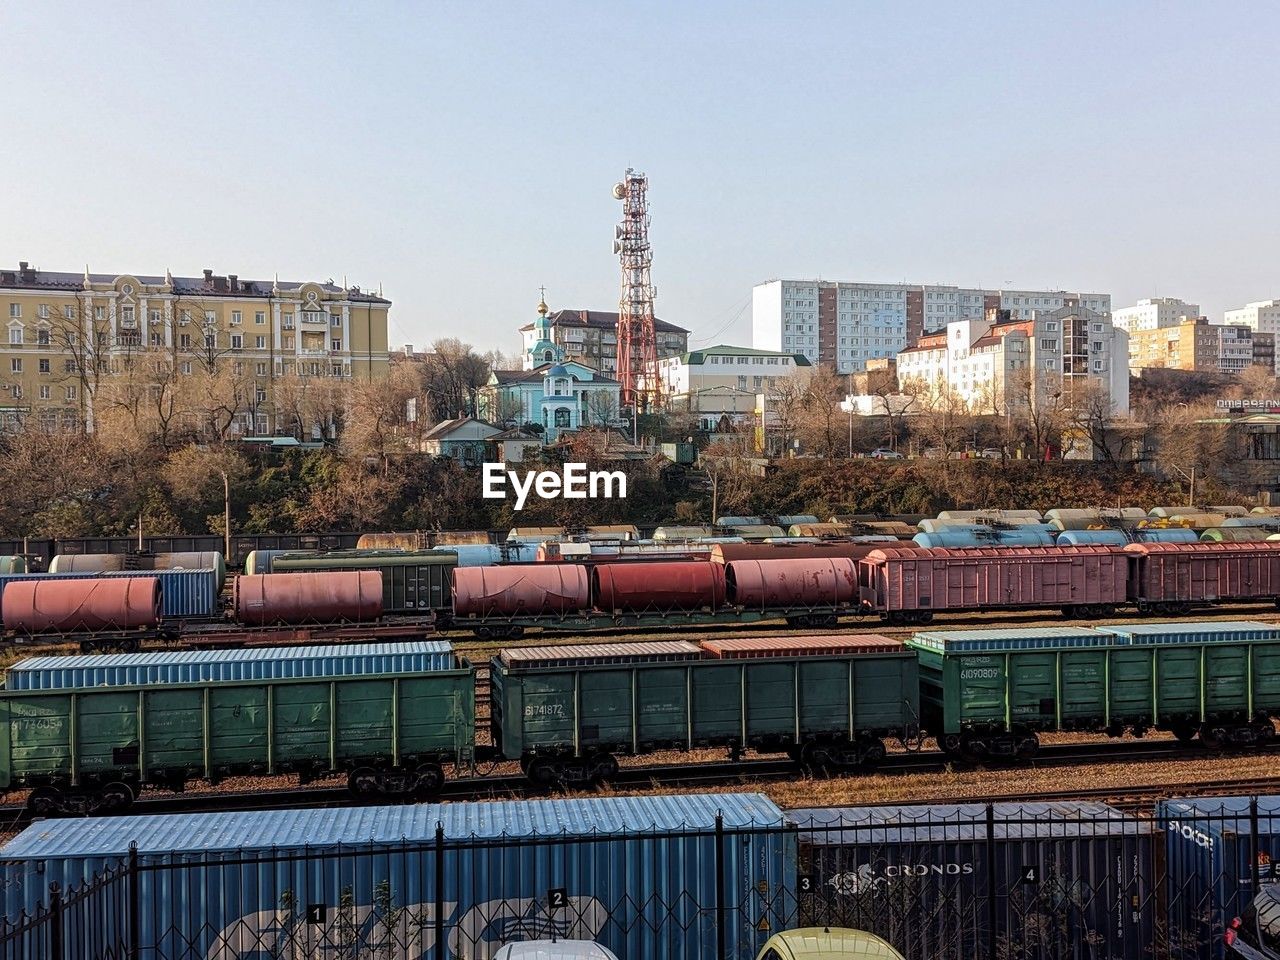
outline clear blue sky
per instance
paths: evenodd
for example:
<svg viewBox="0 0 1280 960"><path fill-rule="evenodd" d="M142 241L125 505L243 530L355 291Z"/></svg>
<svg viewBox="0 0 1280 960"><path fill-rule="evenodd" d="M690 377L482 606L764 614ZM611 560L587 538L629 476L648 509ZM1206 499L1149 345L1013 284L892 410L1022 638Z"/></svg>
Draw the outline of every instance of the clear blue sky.
<svg viewBox="0 0 1280 960"><path fill-rule="evenodd" d="M617 309L619 268L610 248L619 207L609 190L628 164L650 175L658 314L694 330L694 341L750 342L750 286L778 275L1111 291L1118 306L1155 294L1198 300L1213 319L1234 304L1280 296L1280 57L1280 8L1266 3L690 3L613 4L351 3L76 4L39 2L0 7L0 83L5 103L0 140L0 263L28 260L43 268L224 273L341 280L377 287L393 300L392 343L459 335L483 348L516 349L515 327L531 318L542 283L552 306Z"/></svg>

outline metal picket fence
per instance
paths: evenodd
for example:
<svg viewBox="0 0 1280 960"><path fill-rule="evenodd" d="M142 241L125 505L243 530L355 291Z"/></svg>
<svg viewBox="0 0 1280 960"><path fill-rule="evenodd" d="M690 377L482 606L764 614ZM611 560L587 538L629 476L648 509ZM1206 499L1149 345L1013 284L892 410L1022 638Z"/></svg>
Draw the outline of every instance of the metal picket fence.
<svg viewBox="0 0 1280 960"><path fill-rule="evenodd" d="M26 904L0 921L0 960L483 960L505 941L536 939L593 939L627 960L753 960L771 934L801 926L853 927L881 935L910 960L1186 960L1223 957L1224 926L1241 914L1280 858L1280 818L1250 807L1166 822L1077 805L891 808L850 819L817 812L782 824L676 832L463 839L436 834L434 842L334 849L246 851L175 858L132 853L90 879L64 889L55 884L14 897L13 886L34 883L16 864L0 864L9 902Z"/></svg>

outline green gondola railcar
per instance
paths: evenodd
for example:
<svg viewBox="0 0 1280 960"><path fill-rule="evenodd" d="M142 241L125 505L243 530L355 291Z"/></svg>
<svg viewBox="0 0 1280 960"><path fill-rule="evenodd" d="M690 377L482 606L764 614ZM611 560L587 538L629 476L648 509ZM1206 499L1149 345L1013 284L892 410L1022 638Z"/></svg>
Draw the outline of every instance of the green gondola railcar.
<svg viewBox="0 0 1280 960"><path fill-rule="evenodd" d="M366 796L415 796L433 793L444 780L443 764L471 762L474 748L474 671L464 659L454 669L396 674L3 692L0 696L0 789L34 788L28 803L36 812L91 812L129 806L144 785L180 791L189 779L215 782L237 775L298 774L302 782L345 771L351 792Z"/></svg>
<svg viewBox="0 0 1280 960"><path fill-rule="evenodd" d="M452 574L458 563L457 553L442 551L363 551L354 550L315 554L281 554L270 558L270 573L341 571L376 569L383 573L383 611L387 614L406 614L447 613L451 608Z"/></svg>
<svg viewBox="0 0 1280 960"><path fill-rule="evenodd" d="M683 641L534 648L504 651L491 665L493 745L505 759L519 760L529 778L542 783L591 782L608 778L617 768L616 756L720 746L736 759L742 751L787 752L810 767L849 768L879 759L884 753L883 736L913 737L918 725L918 688L915 656L889 639L836 636L707 641L698 646Z"/></svg>
<svg viewBox="0 0 1280 960"><path fill-rule="evenodd" d="M1275 735L1271 717L1280 715L1280 626L1240 621L1236 623L1171 623L1093 628L1044 628L924 632L906 642L919 656L922 720L944 750L972 758L999 756L1030 757L1038 748L1039 732L1083 731L1141 735L1150 729L1169 730L1185 741L1198 737L1210 748L1264 741Z"/></svg>

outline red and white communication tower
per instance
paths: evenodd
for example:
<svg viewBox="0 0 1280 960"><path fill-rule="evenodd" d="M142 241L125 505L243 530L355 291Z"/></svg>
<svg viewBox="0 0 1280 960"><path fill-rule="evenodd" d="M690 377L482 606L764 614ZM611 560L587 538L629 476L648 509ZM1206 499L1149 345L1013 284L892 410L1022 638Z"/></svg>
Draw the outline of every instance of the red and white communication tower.
<svg viewBox="0 0 1280 960"><path fill-rule="evenodd" d="M614 252L620 255L622 279L617 335L617 375L621 385L621 404L635 412L657 407L660 391L654 311L655 290L651 280L652 253L648 234L649 222L646 176L628 168L623 181L615 185L613 192L615 198L623 202L623 217L615 232Z"/></svg>

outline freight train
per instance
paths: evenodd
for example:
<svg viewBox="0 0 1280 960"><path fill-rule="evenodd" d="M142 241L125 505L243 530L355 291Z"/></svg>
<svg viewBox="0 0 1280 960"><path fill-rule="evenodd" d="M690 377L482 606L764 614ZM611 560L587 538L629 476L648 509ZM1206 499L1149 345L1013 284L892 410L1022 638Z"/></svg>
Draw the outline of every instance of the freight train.
<svg viewBox="0 0 1280 960"><path fill-rule="evenodd" d="M968 548L925 548L909 543L827 541L819 543L719 543L667 553L637 544L634 552L558 553L543 562L472 565L449 549L426 551L347 551L269 556L270 573L236 577L228 609L223 612L214 590L192 591L181 578L215 578L216 571L122 571L102 576L0 575L0 608L10 640L60 638L90 649L128 649L151 637L166 637L201 647L273 642L262 632L288 626L360 630L383 637L460 629L484 639L520 637L530 627L546 632L585 632L611 628L650 629L781 620L791 626L832 627L842 618L878 616L886 623L922 625L938 614L1057 609L1070 618L1100 618L1128 609L1144 615L1184 616L1199 608L1225 604L1280 603L1280 541ZM129 593L112 578L155 579L157 593ZM37 583L14 593L4 589L9 581Z"/></svg>
<svg viewBox="0 0 1280 960"><path fill-rule="evenodd" d="M715 747L737 760L746 752L785 753L809 771L851 771L884 757L888 737L918 749L923 735L933 736L942 752L967 761L1034 756L1040 733L1070 730L1119 736L1163 729L1213 748L1270 742L1280 710L1280 625L1241 622L921 632L905 643L879 635L819 635L554 646L503 650L489 662L490 729L476 731L476 670L439 643L407 646L399 657L389 648L282 649L255 656L232 651L47 658L11 669L0 702L0 789L31 788L29 804L41 813L106 811L129 805L144 786L181 790L191 779L214 783L238 775L297 774L302 781L343 773L358 797L419 797L437 792L450 765L461 771L485 761L516 761L531 781L544 787L598 783L618 771L618 758Z"/></svg>

